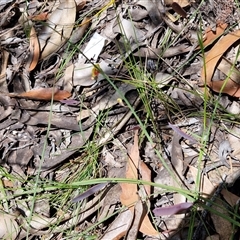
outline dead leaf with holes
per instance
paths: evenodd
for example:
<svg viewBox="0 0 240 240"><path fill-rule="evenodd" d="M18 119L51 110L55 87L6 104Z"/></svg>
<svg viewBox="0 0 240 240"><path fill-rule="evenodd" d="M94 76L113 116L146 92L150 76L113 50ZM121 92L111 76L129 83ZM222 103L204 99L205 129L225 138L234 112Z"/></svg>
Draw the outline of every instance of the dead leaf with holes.
<svg viewBox="0 0 240 240"><path fill-rule="evenodd" d="M234 74L238 77L233 78L232 75L235 71L239 71L235 68L233 67L229 67L226 79L223 81L219 80L215 81L212 81L212 78L215 71L217 67L218 67L223 55L234 43L240 39L240 30L237 30L237 31L230 33L225 36L213 46L213 47L208 53L205 58L205 66L203 66L201 76L203 83L207 83L205 84L210 87L213 91L225 93L231 96L238 97L240 97L240 75L236 74ZM232 66L234 65L229 65Z"/></svg>

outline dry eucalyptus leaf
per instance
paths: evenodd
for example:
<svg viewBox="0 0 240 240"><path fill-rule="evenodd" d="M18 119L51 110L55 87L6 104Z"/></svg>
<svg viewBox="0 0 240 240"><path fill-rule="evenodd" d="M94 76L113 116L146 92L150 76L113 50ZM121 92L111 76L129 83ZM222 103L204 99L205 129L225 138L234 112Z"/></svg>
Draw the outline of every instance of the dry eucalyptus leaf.
<svg viewBox="0 0 240 240"><path fill-rule="evenodd" d="M39 41L41 52L41 59L43 59L53 53L57 51L61 48L63 44L65 44L70 37L74 26L76 15L76 5L74 0L66 0L61 2L60 4L57 8L50 16L47 21L46 24L39 34Z"/></svg>
<svg viewBox="0 0 240 240"><path fill-rule="evenodd" d="M232 32L221 38L213 47L206 56L205 61L206 64L203 67L201 75L202 77L202 81L208 85L213 91L218 92L226 93L231 96L238 97L240 97L240 90L239 77L237 82L233 81L231 77L231 75L227 77L225 81L212 81L212 78L215 70L219 63L222 56L235 42L239 40L240 36L240 30L236 30L238 31Z"/></svg>
<svg viewBox="0 0 240 240"><path fill-rule="evenodd" d="M20 228L15 220L16 218L15 216L11 215L1 212L0 215L0 238L3 239L16 239L16 236L17 238L19 231L20 233Z"/></svg>
<svg viewBox="0 0 240 240"><path fill-rule="evenodd" d="M220 24L222 25L217 25L216 29L214 32L210 27L206 29L203 43L204 46L207 46L211 44L218 38L222 35L227 27L227 24Z"/></svg>
<svg viewBox="0 0 240 240"><path fill-rule="evenodd" d="M219 234L221 240L222 239L231 239L230 236L232 236L234 232L234 230L236 231L236 229L233 228L232 223L227 219L224 217L231 218L229 211L223 201L218 198L217 198L213 205L212 204L211 209L213 209L213 211L211 214L211 218L212 220L217 233ZM216 212L219 214L214 214L214 212Z"/></svg>
<svg viewBox="0 0 240 240"><path fill-rule="evenodd" d="M201 196L206 197L208 197L212 195L215 189L214 185L212 183L206 176L202 174L200 190L199 191L201 192ZM199 170L196 168L192 166L189 166L189 167L194 179L197 179L198 173Z"/></svg>
<svg viewBox="0 0 240 240"><path fill-rule="evenodd" d="M138 172L137 168L139 164L139 158L138 139L138 131L136 131L134 137L134 144L131 149L131 150L127 164L126 171L126 178L129 179L138 179ZM134 205L139 199L139 197L137 193L137 186L136 184L126 183L121 183L120 185L122 189L122 192L120 196L121 203L126 206L132 211L134 210Z"/></svg>
<svg viewBox="0 0 240 240"><path fill-rule="evenodd" d="M117 239L121 239L126 234L127 230L131 224L131 221L133 217L132 213L130 210L126 210L126 211L121 212L117 217L106 231L105 230L104 236L102 236L101 240Z"/></svg>
<svg viewBox="0 0 240 240"><path fill-rule="evenodd" d="M30 37L30 44L29 46L30 54L26 64L28 67L29 65L28 70L31 71L35 68L38 62L40 55L40 48L39 43L36 32L33 26L32 28L31 28Z"/></svg>
<svg viewBox="0 0 240 240"><path fill-rule="evenodd" d="M37 89L33 89L27 92L25 92L18 94L14 93L10 93L8 94L10 97L23 98L35 100L38 100L51 101L52 98L55 101L57 101L65 99L71 96L71 93L67 91L63 90L59 90L58 88L39 88Z"/></svg>
<svg viewBox="0 0 240 240"><path fill-rule="evenodd" d="M144 208L143 204L141 200L139 200L135 205L134 209L134 213L133 215L134 217L131 226L128 231L126 235L125 234L125 239L137 239L137 237L139 229L144 212Z"/></svg>
<svg viewBox="0 0 240 240"><path fill-rule="evenodd" d="M138 131L135 131L134 138L134 144L131 150L128 161L126 171L126 178L129 179L138 179L138 170L137 168L139 165L140 156L139 158L138 134ZM134 214L135 204L139 201L139 197L137 193L137 186L136 184L126 183L121 183L120 185L122 189L122 192L120 196L121 203L129 208L132 213L133 214ZM159 234L154 228L148 216L149 215L144 215L139 226L139 231L147 235L154 236L159 236Z"/></svg>

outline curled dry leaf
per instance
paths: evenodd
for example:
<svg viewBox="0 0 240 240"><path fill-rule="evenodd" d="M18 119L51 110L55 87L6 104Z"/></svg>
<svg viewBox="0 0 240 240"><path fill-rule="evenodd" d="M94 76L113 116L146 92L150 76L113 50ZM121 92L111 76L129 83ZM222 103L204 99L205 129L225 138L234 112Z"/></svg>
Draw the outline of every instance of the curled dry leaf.
<svg viewBox="0 0 240 240"><path fill-rule="evenodd" d="M31 28L30 37L30 43L29 47L30 53L29 57L27 61L28 70L31 71L35 68L38 62L40 55L40 48L38 39L34 27Z"/></svg>
<svg viewBox="0 0 240 240"><path fill-rule="evenodd" d="M225 81L211 81L215 70L219 63L223 55L235 42L239 40L240 36L240 30L237 30L237 31L230 33L222 38L219 42L217 42L209 52L206 57L205 60L206 65L204 66L203 67L201 75L202 79L202 81L208 85L213 91L225 93L231 96L238 97L240 97L240 80L236 79L233 81L231 74L232 69L230 67L228 76Z"/></svg>
<svg viewBox="0 0 240 240"><path fill-rule="evenodd" d="M67 91L63 90L60 90L56 88L40 88L36 89L33 89L27 92L19 93L21 94L12 93L8 94L10 97L23 98L34 100L38 100L49 101L53 98L54 101L59 101L67 98L71 96L71 93Z"/></svg>
<svg viewBox="0 0 240 240"><path fill-rule="evenodd" d="M76 15L76 5L74 0L67 0L65 1L59 1L61 2L57 9L51 14L43 29L41 31L39 35L39 40L41 51L41 59L45 58L46 57L60 49L63 44L65 44L68 39L69 39L73 29L75 21Z"/></svg>
<svg viewBox="0 0 240 240"><path fill-rule="evenodd" d="M20 230L20 229L16 221L15 222L16 216L11 215L4 213L0 213L0 238L3 239L16 239Z"/></svg>
<svg viewBox="0 0 240 240"><path fill-rule="evenodd" d="M84 8L86 4L86 0L76 0L75 3L76 1L77 11L79 11Z"/></svg>
<svg viewBox="0 0 240 240"><path fill-rule="evenodd" d="M177 2L173 2L172 5L173 10L184 18L188 17L187 16L187 13L186 12Z"/></svg>

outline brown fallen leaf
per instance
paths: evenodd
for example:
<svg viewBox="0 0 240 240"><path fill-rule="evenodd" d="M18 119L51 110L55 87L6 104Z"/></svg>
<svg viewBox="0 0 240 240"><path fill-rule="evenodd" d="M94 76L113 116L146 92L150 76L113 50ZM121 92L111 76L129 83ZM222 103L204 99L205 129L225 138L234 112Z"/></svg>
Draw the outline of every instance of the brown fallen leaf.
<svg viewBox="0 0 240 240"><path fill-rule="evenodd" d="M43 21L47 20L47 19L49 15L49 13L48 12L44 12L36 15L29 16L28 19L35 21Z"/></svg>
<svg viewBox="0 0 240 240"><path fill-rule="evenodd" d="M237 31L230 33L223 37L220 41L216 43L206 56L205 61L206 64L203 67L201 75L202 81L208 85L213 91L225 93L231 96L238 97L240 97L240 85L232 80L231 76L227 77L225 81L211 81L215 70L219 63L223 55L235 42L239 40L240 36L240 30L237 30ZM231 70L230 68L229 71Z"/></svg>
<svg viewBox="0 0 240 240"><path fill-rule="evenodd" d="M30 35L30 39L29 37L30 43L29 48L30 52L29 57L26 64L28 67L29 65L28 70L31 71L35 68L38 62L40 55L40 47L36 32L33 26L31 29Z"/></svg>
<svg viewBox="0 0 240 240"><path fill-rule="evenodd" d="M129 179L138 179L137 166L138 168L139 162L139 158L138 139L138 131L135 132L134 140L134 144L131 150L127 164L126 173L126 178ZM125 183L121 183L120 185L122 189L122 192L120 196L121 203L126 206L133 212L134 210L134 205L139 199L139 197L137 193L138 189L136 184Z"/></svg>
<svg viewBox="0 0 240 240"><path fill-rule="evenodd" d="M132 213L134 216L135 206L136 204L139 200L137 185L136 184L126 183L121 183L120 185L122 189L122 192L120 196L121 203L129 208L129 209ZM138 179L138 170L140 159L139 155L138 138L138 130L135 131L134 140L134 144L131 150L127 164L126 173L126 178L129 179ZM142 216L142 219L140 224L139 231L143 233L144 234L152 236L159 236L159 234L154 228L147 214L145 212Z"/></svg>
<svg viewBox="0 0 240 240"><path fill-rule="evenodd" d="M142 178L142 180L151 182L151 171L145 163L144 163L141 159L139 168ZM148 197L150 197L151 193L151 186L149 185L144 185L144 188L146 192Z"/></svg>
<svg viewBox="0 0 240 240"><path fill-rule="evenodd" d="M228 25L229 24L224 23L223 24L219 24L216 26L216 30L214 32L210 27L206 29L204 38L203 42L203 46L205 47L211 44L212 43L219 37L223 34Z"/></svg>
<svg viewBox="0 0 240 240"><path fill-rule="evenodd" d="M71 93L65 90L60 90L56 88L40 88L36 89L33 89L27 92L24 92L19 94L13 93L9 93L8 96L18 98L24 98L34 100L38 100L49 101L53 98L54 101L59 101L67 98L71 96Z"/></svg>

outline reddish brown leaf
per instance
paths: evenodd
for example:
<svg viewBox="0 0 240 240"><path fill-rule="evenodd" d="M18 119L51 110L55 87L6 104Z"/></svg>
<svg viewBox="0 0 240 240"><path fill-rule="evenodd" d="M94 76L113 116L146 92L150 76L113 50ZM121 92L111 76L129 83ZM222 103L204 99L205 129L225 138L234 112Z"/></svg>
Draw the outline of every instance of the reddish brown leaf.
<svg viewBox="0 0 240 240"><path fill-rule="evenodd" d="M203 42L203 46L205 46L205 47L211 44L212 43L219 37L223 34L228 25L225 23L221 24L218 24L216 27L216 31L213 31L210 27L208 28L207 29L205 33L204 41Z"/></svg>
<svg viewBox="0 0 240 240"><path fill-rule="evenodd" d="M34 100L38 100L49 101L53 98L54 101L57 101L65 99L71 96L71 93L67 91L63 90L60 90L56 88L37 88L39 89L34 89L27 92L24 92L20 94L10 93L9 96L11 97L24 98Z"/></svg>
<svg viewBox="0 0 240 240"><path fill-rule="evenodd" d="M43 21L47 20L49 13L48 12L45 12L41 13L37 15L29 16L28 18L34 21Z"/></svg>
<svg viewBox="0 0 240 240"><path fill-rule="evenodd" d="M240 36L240 30L231 33L221 38L221 40L215 44L211 50L210 50L205 59L206 65L203 67L202 72L202 81L208 85L213 91L218 92L226 93L232 96L236 97L240 97L240 84L237 84L239 83L233 81L230 76L224 81L212 81L212 79L214 72L220 61L223 55L235 42L239 40Z"/></svg>

